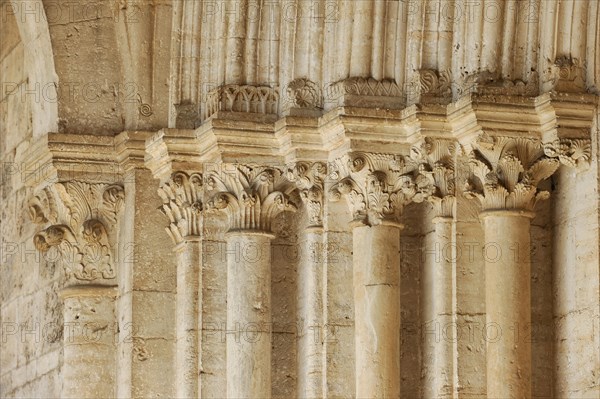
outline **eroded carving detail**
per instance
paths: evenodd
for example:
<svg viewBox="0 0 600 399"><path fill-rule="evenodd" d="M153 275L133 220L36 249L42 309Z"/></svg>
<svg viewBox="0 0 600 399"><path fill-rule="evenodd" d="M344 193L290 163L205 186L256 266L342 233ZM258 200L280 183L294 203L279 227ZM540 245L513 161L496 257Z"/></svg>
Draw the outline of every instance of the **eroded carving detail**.
<svg viewBox="0 0 600 399"><path fill-rule="evenodd" d="M296 163L288 168L287 176L289 180L294 182L300 191L300 196L306 207L309 219L309 227L319 227L323 225L323 207L324 181L327 174L327 165L322 162L311 163L302 161Z"/></svg>
<svg viewBox="0 0 600 399"><path fill-rule="evenodd" d="M566 92L576 92L585 90L585 69L577 58L572 58L565 56L556 59L552 70L550 81L554 84L554 90Z"/></svg>
<svg viewBox="0 0 600 399"><path fill-rule="evenodd" d="M274 217L284 211L296 211L296 205L289 200L289 195L295 188L293 184L287 180L281 171L275 168L258 166L254 166L223 164L221 170L208 172L206 181L207 191L211 193L211 199L206 206L213 211L221 210L226 212L229 220L229 230L251 230L272 233L271 225Z"/></svg>
<svg viewBox="0 0 600 399"><path fill-rule="evenodd" d="M219 111L226 111L267 114L276 114L278 109L279 95L276 89L269 86L231 85L225 85L209 92L207 96L206 109L204 115L204 119L208 118Z"/></svg>
<svg viewBox="0 0 600 399"><path fill-rule="evenodd" d="M332 173L332 177L339 180L330 190L332 201L340 200L342 196L346 198L355 222L361 223L372 226L381 224L385 221L397 223L405 207L411 202L422 202L434 193L434 182L431 174L426 174L420 164L408 157L386 154L378 154L355 152L338 159L335 164L337 169Z"/></svg>
<svg viewBox="0 0 600 399"><path fill-rule="evenodd" d="M349 94L349 95L366 96L401 97L402 97L402 91L394 79L389 79L377 80L373 78L352 77L337 82L333 84L333 88L334 92L340 95Z"/></svg>
<svg viewBox="0 0 600 399"><path fill-rule="evenodd" d="M473 145L473 150L469 164L473 176L468 180L465 195L469 198L477 198L481 203L484 210L519 210L532 211L538 201L549 198L550 192L538 190L538 184L552 175L560 165L559 160L545 155L544 147L539 140L526 138L492 137L483 134Z"/></svg>
<svg viewBox="0 0 600 399"><path fill-rule="evenodd" d="M164 203L159 210L169 219L170 224L165 229L175 244L178 244L184 241L185 237L192 236L200 236L202 231L203 191L203 184L202 175L198 173L189 174L181 171L173 173L170 181L159 188L158 193Z"/></svg>
<svg viewBox="0 0 600 399"><path fill-rule="evenodd" d="M412 152L413 158L423 164L424 170L422 173L430 175L434 182L435 190L431 196L427 197L427 201L433 205L436 216L445 217L453 217L454 213L454 205L456 201L455 192L455 162L454 158L457 148L456 143L450 140L426 138L420 147L413 147Z"/></svg>
<svg viewBox="0 0 600 399"><path fill-rule="evenodd" d="M423 95L448 96L452 94L451 90L452 80L451 72L449 69L441 71L427 69L419 70L419 81L420 93Z"/></svg>
<svg viewBox="0 0 600 399"><path fill-rule="evenodd" d="M64 268L67 279L87 281L115 279L116 273L111 245L115 243L117 217L124 204L124 192L121 185L96 184L74 181L73 182L59 183L47 187L32 198L29 204L29 212L33 222L43 225L51 224L33 237L35 248L44 253L56 251L49 259L56 259Z"/></svg>
<svg viewBox="0 0 600 399"><path fill-rule="evenodd" d="M561 139L558 141L545 145L544 150L545 154L550 157L557 157L562 164L571 167L576 167L589 164L591 156L591 139Z"/></svg>
<svg viewBox="0 0 600 399"><path fill-rule="evenodd" d="M321 89L317 84L305 78L300 78L292 81L288 84L286 92L287 97L285 105L285 108L290 108L294 107L303 108L323 108L323 101Z"/></svg>

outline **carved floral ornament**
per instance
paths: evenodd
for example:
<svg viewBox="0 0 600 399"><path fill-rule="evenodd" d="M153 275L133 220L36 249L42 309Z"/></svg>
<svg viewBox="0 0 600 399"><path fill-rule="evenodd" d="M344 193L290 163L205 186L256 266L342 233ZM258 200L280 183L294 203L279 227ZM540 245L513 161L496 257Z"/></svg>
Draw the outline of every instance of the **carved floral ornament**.
<svg viewBox="0 0 600 399"><path fill-rule="evenodd" d="M163 205L159 208L164 215L169 219L170 224L165 229L175 244L182 243L187 236L200 236L202 229L203 189L203 176L198 173L193 173L189 174L180 171L173 174L170 181L159 188L158 193L163 201Z"/></svg>
<svg viewBox="0 0 600 399"><path fill-rule="evenodd" d="M473 175L467 183L465 194L466 198L477 198L481 203L484 210L517 210L532 211L538 201L549 198L549 192L538 189L538 184L553 175L561 163L570 166L574 166L589 159L590 153L589 140L565 140L553 143L543 144L539 140L529 138L493 137L484 134L479 137L470 156L469 165Z"/></svg>
<svg viewBox="0 0 600 399"><path fill-rule="evenodd" d="M286 179L284 173L277 168L272 167L223 164L219 171L211 171L206 174L206 190L210 198L207 204L208 211L224 211L229 218L229 231L248 230L270 233L273 220L279 213L286 211L297 211L296 205L290 201L289 196L295 189L294 185Z"/></svg>
<svg viewBox="0 0 600 399"><path fill-rule="evenodd" d="M331 200L336 201L345 197L352 214L354 222L373 226L388 222L397 223L406 205L412 202L423 202L435 192L433 175L425 170L422 164L408 157L398 155L355 152L347 155L337 160L332 175L338 181L330 190Z"/></svg>
<svg viewBox="0 0 600 399"><path fill-rule="evenodd" d="M55 260L61 264L68 280L94 281L115 279L116 275L112 246L115 242L117 218L124 204L124 191L121 185L97 184L73 181L64 183L58 183L45 188L32 198L29 204L30 217L36 224L50 225L35 235L33 239L36 249L45 254L54 251L52 255L48 254L48 258Z"/></svg>
<svg viewBox="0 0 600 399"><path fill-rule="evenodd" d="M294 182L299 190L300 196L303 202L306 207L309 220L309 227L315 227L322 226L323 222L323 210L324 182L327 175L327 165L322 162L315 162L313 163L301 161L289 166L287 173L288 180Z"/></svg>

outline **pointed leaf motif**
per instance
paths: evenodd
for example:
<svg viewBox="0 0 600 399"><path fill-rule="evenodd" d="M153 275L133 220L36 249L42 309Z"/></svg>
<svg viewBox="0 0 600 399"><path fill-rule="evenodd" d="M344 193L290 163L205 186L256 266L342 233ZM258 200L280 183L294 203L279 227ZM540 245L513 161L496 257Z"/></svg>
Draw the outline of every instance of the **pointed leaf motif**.
<svg viewBox="0 0 600 399"><path fill-rule="evenodd" d="M124 204L124 192L122 186L118 184L90 183L77 181L58 183L48 186L35 195L30 202L30 212L34 221L45 228L33 237L34 244L40 252L46 253L52 250L56 256L55 261L62 266L70 284L80 281L112 280L117 277L113 259L113 249L116 244L116 229L118 218Z"/></svg>
<svg viewBox="0 0 600 399"><path fill-rule="evenodd" d="M336 161L337 174L343 178L331 188L332 200L339 200L342 196L346 198L354 220L369 225L377 225L386 220L396 222L400 216L404 208L408 203L422 201L434 191L432 179L425 175L418 162L403 157L385 154L355 152L342 157Z"/></svg>
<svg viewBox="0 0 600 399"><path fill-rule="evenodd" d="M198 173L193 173L189 174L182 171L177 171L171 176L171 180L160 187L158 193L164 203L159 209L168 219L170 224L165 229L175 244L182 243L187 236L200 236L202 229L203 193L203 176Z"/></svg>
<svg viewBox="0 0 600 399"><path fill-rule="evenodd" d="M322 210L323 208L323 201L324 181L327 174L327 165L322 162L308 163L310 162L299 162L289 166L287 172L286 176L289 181L293 182L300 191L300 197L306 208L308 213L309 222L309 226L322 226L323 220Z"/></svg>
<svg viewBox="0 0 600 399"><path fill-rule="evenodd" d="M289 201L289 195L295 188L280 169L259 166L253 167L245 165L233 165L225 164L221 171L210 171L207 178L207 188L211 195L211 199L208 203L208 210L213 211L223 211L229 216L229 230L252 230L270 232L273 218L283 211L296 211L296 205Z"/></svg>
<svg viewBox="0 0 600 399"><path fill-rule="evenodd" d="M559 152L554 145L542 145L539 141L528 138L491 137L485 136L480 138L482 142L475 145L469 165L473 175L483 186L471 185L465 195L471 198L477 198L482 204L484 210L500 209L533 210L536 202L545 196L537 196L537 185L542 181L550 177L556 170L559 164L556 158ZM484 160L490 164L491 168L484 164Z"/></svg>

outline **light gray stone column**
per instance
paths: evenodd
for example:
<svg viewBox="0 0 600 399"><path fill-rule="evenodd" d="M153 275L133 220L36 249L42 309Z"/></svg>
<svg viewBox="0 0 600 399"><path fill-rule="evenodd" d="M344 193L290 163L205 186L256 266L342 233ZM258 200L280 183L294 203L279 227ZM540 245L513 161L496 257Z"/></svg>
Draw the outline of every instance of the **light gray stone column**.
<svg viewBox="0 0 600 399"><path fill-rule="evenodd" d="M319 227L309 227L303 231L299 267L297 279L298 289L298 314L299 328L297 365L298 369L298 396L302 398L314 398L323 397L324 362L323 345L321 341L321 329L323 325L323 274L324 270L323 241L323 229Z"/></svg>
<svg viewBox="0 0 600 399"><path fill-rule="evenodd" d="M296 206L289 202L288 195L295 189L284 176L281 170L267 167L223 164L220 170L211 171L208 175L207 184L211 199L208 206L211 211L223 211L228 215L229 231L226 235L227 247L227 396L233 398L271 398L271 241L274 237L271 227L274 218L283 211L296 211Z"/></svg>
<svg viewBox="0 0 600 399"><path fill-rule="evenodd" d="M114 302L117 292L116 287L102 286L72 286L61 291L60 295L64 301L63 364L61 379L63 384L61 398L84 398L115 397L116 367L116 347L113 334L115 325Z"/></svg>
<svg viewBox="0 0 600 399"><path fill-rule="evenodd" d="M233 398L269 398L271 394L271 251L270 241L275 235L248 230L227 233L227 361L227 396Z"/></svg>
<svg viewBox="0 0 600 399"><path fill-rule="evenodd" d="M484 226L485 238L484 255L486 271L486 325L484 332L487 343L487 379L488 397L501 398L531 398L531 343L530 339L531 320L530 223L534 213L520 211L508 210L483 212L480 216Z"/></svg>
<svg viewBox="0 0 600 399"><path fill-rule="evenodd" d="M373 397L378 398L400 398L400 259L399 255L401 225L383 224L375 226L360 225L353 227L354 291L355 308L356 370L356 397L361 398Z"/></svg>
<svg viewBox="0 0 600 399"><path fill-rule="evenodd" d="M455 245L453 241L454 233L454 220L450 217L437 217L433 219L434 229L427 237L425 243L425 262L423 270L422 281L423 304L422 309L424 327L423 336L423 395L427 398L452 398L454 389L455 350L456 330L454 306L455 274Z"/></svg>
<svg viewBox="0 0 600 399"><path fill-rule="evenodd" d="M201 242L199 237L188 236L173 249L177 255L177 259L176 330L176 392L178 398L198 398L199 386L199 359L200 349L199 334L201 323L201 290L199 289L201 280Z"/></svg>
<svg viewBox="0 0 600 399"><path fill-rule="evenodd" d="M402 226L398 221L405 206L412 202L422 202L433 193L433 179L422 173L418 162L399 155L354 152L336 160L336 169L333 174L340 180L331 188L332 200L346 199L353 217L351 224L353 233L353 273L354 279L356 396L374 398L399 398L401 390L400 379L400 233Z"/></svg>

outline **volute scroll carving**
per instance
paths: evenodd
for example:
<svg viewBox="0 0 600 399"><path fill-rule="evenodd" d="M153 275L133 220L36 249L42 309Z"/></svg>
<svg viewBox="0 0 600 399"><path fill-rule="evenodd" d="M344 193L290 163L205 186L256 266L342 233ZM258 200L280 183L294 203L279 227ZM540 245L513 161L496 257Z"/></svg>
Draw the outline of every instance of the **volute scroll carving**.
<svg viewBox="0 0 600 399"><path fill-rule="evenodd" d="M282 171L275 167L223 164L221 170L208 172L206 176L206 189L211 198L207 203L207 210L212 212L222 211L227 214L229 222L229 231L237 231L241 230L262 232L272 234L272 221L280 212L288 211L295 212L298 208L290 199L290 195L295 189L294 185L287 179Z"/></svg>
<svg viewBox="0 0 600 399"><path fill-rule="evenodd" d="M470 155L469 165L473 176L467 183L465 194L466 198L477 198L481 203L484 210L516 210L533 211L536 203L541 200L549 198L550 192L538 190L538 184L551 176L558 168L560 164L559 159L546 156L544 147L539 140L529 138L493 137L483 134L473 146L473 151Z"/></svg>
<svg viewBox="0 0 600 399"><path fill-rule="evenodd" d="M168 218L169 224L165 229L167 233L171 238L174 244L178 244L184 241L185 237L192 236L200 237L202 230L203 193L204 187L202 174L198 173L188 173L181 171L173 173L170 180L159 188L158 193L163 201L163 205L159 208L164 215Z"/></svg>
<svg viewBox="0 0 600 399"><path fill-rule="evenodd" d="M302 161L288 166L287 176L288 180L294 182L300 191L300 196L306 207L309 219L308 227L322 227L323 223L324 182L327 175L327 165L323 162L315 162L313 163Z"/></svg>
<svg viewBox="0 0 600 399"><path fill-rule="evenodd" d="M331 175L339 181L330 189L331 199L337 201L345 197L353 217L353 223L360 223L371 226L379 225L385 222L397 223L406 205L412 202L423 202L434 193L434 182L431 174L427 174L422 166L411 158L398 155L355 152L338 159L335 163L336 170Z"/></svg>
<svg viewBox="0 0 600 399"><path fill-rule="evenodd" d="M34 223L47 226L33 237L35 248L63 266L67 280L73 281L90 282L107 281L116 278L115 256L114 249L116 238L118 218L124 203L124 191L122 186L118 184L89 183L76 181L54 184L43 189L30 200L29 209L31 219Z"/></svg>
<svg viewBox="0 0 600 399"><path fill-rule="evenodd" d="M420 163L424 169L422 173L427 174L433 179L435 188L433 194L427 197L427 201L434 207L435 216L452 218L454 214L454 208L456 200L455 193L456 189L455 184L455 156L458 144L452 140L442 139L436 139L427 137L420 146L416 146L412 148L412 157Z"/></svg>

